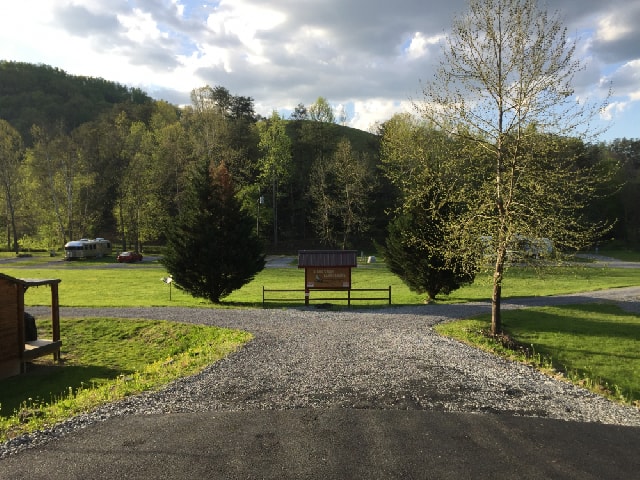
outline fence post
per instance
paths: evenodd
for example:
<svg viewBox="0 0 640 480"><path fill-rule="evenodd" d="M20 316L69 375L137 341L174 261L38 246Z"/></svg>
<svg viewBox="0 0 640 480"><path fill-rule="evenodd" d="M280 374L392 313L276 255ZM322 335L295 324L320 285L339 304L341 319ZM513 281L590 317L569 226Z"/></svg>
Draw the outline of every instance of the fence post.
<svg viewBox="0 0 640 480"><path fill-rule="evenodd" d="M391 285L389 285L388 290L388 304L391 305Z"/></svg>

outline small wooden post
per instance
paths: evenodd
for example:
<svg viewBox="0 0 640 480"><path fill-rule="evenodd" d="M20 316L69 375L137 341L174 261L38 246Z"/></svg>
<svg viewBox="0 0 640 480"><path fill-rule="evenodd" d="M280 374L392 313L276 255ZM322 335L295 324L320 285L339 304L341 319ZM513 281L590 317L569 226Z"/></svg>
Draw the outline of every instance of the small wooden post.
<svg viewBox="0 0 640 480"><path fill-rule="evenodd" d="M59 305L58 284L53 282L50 286L51 288L52 300L51 298L52 308L51 316L52 322L52 340L55 342L60 340L60 324ZM53 355L55 361L60 361L60 351L56 350Z"/></svg>
<svg viewBox="0 0 640 480"><path fill-rule="evenodd" d="M16 358L21 358L24 348L25 340L24 301L26 288L20 285L16 285L16 289L17 313L17 332L18 336L16 345L18 357ZM22 362L20 369L21 373L25 373L25 366Z"/></svg>

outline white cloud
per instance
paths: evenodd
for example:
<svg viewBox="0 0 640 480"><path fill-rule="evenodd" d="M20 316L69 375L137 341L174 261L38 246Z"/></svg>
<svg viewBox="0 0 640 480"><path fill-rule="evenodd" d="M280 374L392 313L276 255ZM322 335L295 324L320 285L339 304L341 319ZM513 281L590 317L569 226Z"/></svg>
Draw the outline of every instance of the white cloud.
<svg viewBox="0 0 640 480"><path fill-rule="evenodd" d="M256 6L241 0L222 0L207 20L207 26L215 32L236 37L254 60L263 54L263 46L258 34L262 31L269 31L284 21L287 17L284 13L268 7ZM268 60L264 58L261 63Z"/></svg>
<svg viewBox="0 0 640 480"><path fill-rule="evenodd" d="M428 37L421 32L415 32L413 35L406 50L407 58L414 60L426 56L429 52L429 48L439 43L443 39L443 35L439 35Z"/></svg>
<svg viewBox="0 0 640 480"><path fill-rule="evenodd" d="M399 101L381 98L376 99L370 99L363 101L358 101L354 102L354 116L349 123L351 127L363 130L368 131L377 123L381 123L391 118L394 114L411 111L412 107L410 101Z"/></svg>
<svg viewBox="0 0 640 480"><path fill-rule="evenodd" d="M131 40L137 43L141 44L147 41L154 41L163 38L168 38L167 34L160 31L157 24L150 13L145 13L138 9L134 9L130 15L118 15L117 17L120 23L126 30L125 35Z"/></svg>
<svg viewBox="0 0 640 480"><path fill-rule="evenodd" d="M185 5L180 2L180 0L171 0L172 4L176 7L177 13L181 18L184 15L185 11Z"/></svg>
<svg viewBox="0 0 640 480"><path fill-rule="evenodd" d="M629 102L613 102L609 104L602 110L600 115L602 120L608 121L612 121L616 117L627 110L629 106Z"/></svg>
<svg viewBox="0 0 640 480"><path fill-rule="evenodd" d="M596 35L597 39L608 42L615 41L625 37L631 30L630 26L625 24L620 21L621 19L613 15L608 15L600 20L598 23L598 27Z"/></svg>
<svg viewBox="0 0 640 480"><path fill-rule="evenodd" d="M419 94L420 81L432 78L435 56L453 16L466 10L466 0L425 3L421 0L328 0L307 2L287 0L67 0L3 2L0 18L0 59L49 64L73 74L101 77L161 94L164 99L185 101L190 91L205 84L224 86L234 93L253 97L258 105L268 106L268 112L290 108L298 103L311 104L319 96L348 108L349 125L367 130L373 123L386 120L396 112L412 110L406 98ZM598 97L609 80L615 91L608 112L613 119L623 111L625 118L640 117L640 29L634 28L640 20L640 0L610 0L606 3L593 0L547 0L548 9L565 12L570 34L577 30L582 37L576 54L589 61L589 67L578 74L576 88L581 97ZM628 122L615 128L624 129Z"/></svg>

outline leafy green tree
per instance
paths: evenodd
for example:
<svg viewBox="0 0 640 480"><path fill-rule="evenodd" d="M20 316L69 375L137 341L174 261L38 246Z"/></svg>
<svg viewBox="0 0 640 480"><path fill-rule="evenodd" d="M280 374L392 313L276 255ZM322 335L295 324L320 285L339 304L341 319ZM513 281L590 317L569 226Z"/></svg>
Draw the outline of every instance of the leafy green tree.
<svg viewBox="0 0 640 480"><path fill-rule="evenodd" d="M313 159L325 158L331 155L340 139L338 135L338 126L335 122L335 117L332 108L324 97L319 97L314 104L309 107L307 114L308 121L302 122L301 134L300 138L312 151Z"/></svg>
<svg viewBox="0 0 640 480"><path fill-rule="evenodd" d="M477 175L471 176L461 167L457 188L451 191L447 203L464 204L467 208L456 212L447 224L447 241L461 252L485 248L479 238L486 238L494 258L492 305L492 333L502 331L501 298L507 253L518 235L534 239L547 238L560 248L576 248L589 243L602 232L602 226L586 222L582 211L602 180L600 170L583 167L563 139L568 137L587 138L591 119L597 114L601 105L576 101L572 86L576 73L583 67L574 57L576 42L569 40L559 18L538 7L535 0L470 0L469 11L455 19L451 33L444 43L442 60L434 79L423 87L424 100L416 105L418 112L429 122L449 136L463 139L470 147L468 158L478 158ZM491 168L487 176L487 160Z"/></svg>
<svg viewBox="0 0 640 480"><path fill-rule="evenodd" d="M307 109L304 104L300 103L299 103L291 114L290 117L291 120L307 120L308 118L308 114Z"/></svg>
<svg viewBox="0 0 640 480"><path fill-rule="evenodd" d="M70 135L66 134L63 126L59 124L53 130L34 125L32 132L34 143L27 153L26 166L31 177L35 182L31 184L31 200L40 204L44 214L55 220L60 238L65 242L79 236L87 236L90 232L93 217L86 207L91 194L91 188L94 182L95 175L90 172L87 160L76 140Z"/></svg>
<svg viewBox="0 0 640 480"><path fill-rule="evenodd" d="M246 284L264 268L265 258L261 244L255 233L253 218L241 209L230 175L224 163L209 168L209 161L201 161L195 166L189 187L179 215L168 223L167 249L162 261L178 287L195 297L204 298L214 303L218 303L232 292Z"/></svg>
<svg viewBox="0 0 640 480"><path fill-rule="evenodd" d="M16 190L18 183L18 173L23 154L23 145L21 135L6 121L0 119L0 184L5 202L7 214L7 224L9 228L7 230L7 247L17 253L19 249L15 215L17 194ZM11 242L11 236L13 236L13 242Z"/></svg>
<svg viewBox="0 0 640 480"><path fill-rule="evenodd" d="M260 182L271 183L273 204L272 205L273 217L273 239L274 247L278 242L278 187L280 183L285 183L289 180L291 173L291 163L292 159L291 148L291 140L286 132L285 123L280 117L278 113L274 111L269 119L258 124L258 129L260 137L259 147L262 153L262 157L260 161Z"/></svg>
<svg viewBox="0 0 640 480"><path fill-rule="evenodd" d="M127 154L129 161L119 182L120 201L116 204L116 217L122 238L127 239L127 243L137 250L142 250L142 243L159 237L161 221L163 217L158 185L161 177L157 176L154 167L155 138L143 122L133 122L126 143Z"/></svg>
<svg viewBox="0 0 640 480"><path fill-rule="evenodd" d="M227 88L220 86L211 87L207 85L196 89L191 92L191 97L192 103L195 109L200 112L210 110L214 110L225 117L232 119L244 119L254 123L256 119L254 108L254 101L251 97L232 95Z"/></svg>
<svg viewBox="0 0 640 480"><path fill-rule="evenodd" d="M632 245L640 245L640 210L638 206L640 202L640 139L628 139L624 138L615 140L606 146L606 149L621 166L618 178L622 186L614 198L616 204L615 215L618 219L615 232L616 238L623 239Z"/></svg>
<svg viewBox="0 0 640 480"><path fill-rule="evenodd" d="M254 182L256 174L256 166L259 156L258 142L259 138L255 124L255 115L253 111L253 100L247 97L239 97L231 95L225 87L213 87L206 86L192 91L192 106L187 108L183 111L182 118L185 128L192 137L192 142L195 158L206 156L212 162L218 162L223 159L237 186L242 188Z"/></svg>
<svg viewBox="0 0 640 480"><path fill-rule="evenodd" d="M155 178L156 193L162 205L163 216L157 224L164 225L164 217L168 215L174 215L179 212L181 199L188 183L188 179L186 173L193 160L194 149L191 141L192 139L184 125L174 112L173 116L168 116L166 111L163 107L164 113L160 111L155 114L151 122L151 127L154 137L154 149L151 175Z"/></svg>
<svg viewBox="0 0 640 480"><path fill-rule="evenodd" d="M318 97L315 103L310 106L308 110L308 119L316 122L327 123L335 123L335 117L332 108L328 102L324 97Z"/></svg>
<svg viewBox="0 0 640 480"><path fill-rule="evenodd" d="M309 197L313 205L312 218L317 234L323 243L344 249L351 246L354 236L366 232L370 226L371 221L369 214L372 201L371 195L375 186L375 180L370 167L366 158L353 151L351 144L347 139L342 139L338 144L333 155L327 159L317 158L312 167L309 193Z"/></svg>
<svg viewBox="0 0 640 480"><path fill-rule="evenodd" d="M98 155L93 159L106 169L98 180L98 191L102 193L105 203L105 209L110 208L102 214L114 219L114 229L125 224L124 216L126 211L124 207L127 190L121 187L122 180L125 176L131 161L132 151L130 147L131 126L135 121L123 110L114 110L110 115L106 115L101 118L96 129L97 136ZM128 250L128 239L123 230L119 228L120 234L120 241L122 250Z"/></svg>
<svg viewBox="0 0 640 480"><path fill-rule="evenodd" d="M128 112L120 108L115 109L102 115L96 120L83 124L71 133L87 173L91 176L91 184L86 189L87 195L83 195L83 210L86 214L86 219L81 234L85 236L110 236L118 232L118 224L122 225L122 219L116 219L113 212L119 212L116 206L122 203L120 183L129 165L130 159L127 143L132 123L140 120L129 116ZM127 249L126 239L120 238L123 250Z"/></svg>

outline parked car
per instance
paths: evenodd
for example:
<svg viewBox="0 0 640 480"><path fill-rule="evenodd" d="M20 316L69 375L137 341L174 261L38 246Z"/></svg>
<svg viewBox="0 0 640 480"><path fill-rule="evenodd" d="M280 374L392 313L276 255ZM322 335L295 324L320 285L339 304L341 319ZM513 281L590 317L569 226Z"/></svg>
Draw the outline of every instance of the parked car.
<svg viewBox="0 0 640 480"><path fill-rule="evenodd" d="M131 263L135 262L142 261L143 257L140 253L132 251L121 252L116 258L117 262L122 263Z"/></svg>

